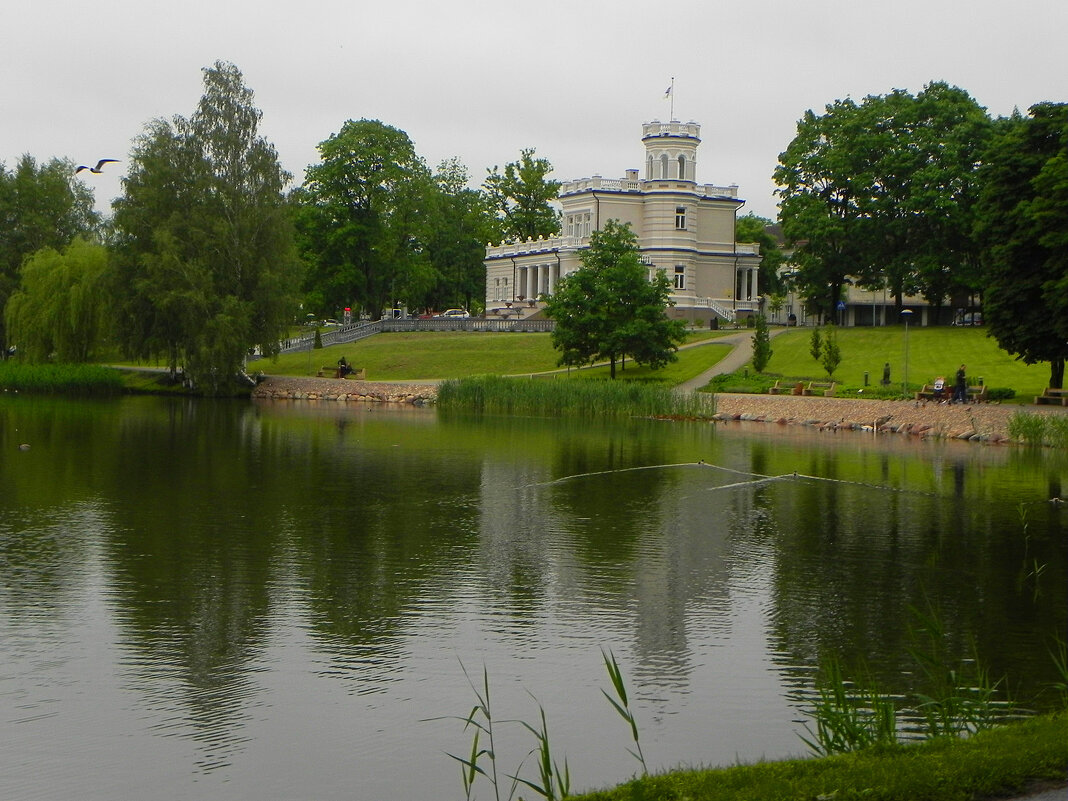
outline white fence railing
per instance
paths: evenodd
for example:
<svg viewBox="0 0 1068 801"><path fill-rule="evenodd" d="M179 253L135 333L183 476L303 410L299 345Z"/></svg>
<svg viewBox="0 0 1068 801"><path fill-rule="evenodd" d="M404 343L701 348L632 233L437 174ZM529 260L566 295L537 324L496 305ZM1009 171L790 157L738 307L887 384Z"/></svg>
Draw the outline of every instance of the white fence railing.
<svg viewBox="0 0 1068 801"><path fill-rule="evenodd" d="M348 344L378 333L389 331L465 331L488 332L547 332L553 330L554 322L550 320L496 319L472 318L406 318L402 319L385 319L371 322L363 321L319 331L322 345ZM298 352L313 349L316 334L312 331L286 340L281 343L281 352Z"/></svg>

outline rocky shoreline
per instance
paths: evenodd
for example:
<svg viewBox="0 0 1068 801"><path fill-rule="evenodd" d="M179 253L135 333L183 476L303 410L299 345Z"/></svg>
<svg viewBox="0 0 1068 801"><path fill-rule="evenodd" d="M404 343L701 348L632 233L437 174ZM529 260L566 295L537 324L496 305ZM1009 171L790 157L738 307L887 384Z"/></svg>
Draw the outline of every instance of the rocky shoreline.
<svg viewBox="0 0 1068 801"><path fill-rule="evenodd" d="M716 419L723 421L748 421L811 426L816 428L873 431L902 434L926 438L942 438L994 443L1011 443L1008 429L1011 418L1019 412L1046 414L1065 414L1066 410L1049 407L1028 407L994 404L954 404L903 400L899 401L741 394L716 394Z"/></svg>
<svg viewBox="0 0 1068 801"><path fill-rule="evenodd" d="M290 377L268 376L251 391L252 399L388 403L404 404L420 406L432 404L437 396L437 386L429 382L372 382L350 379Z"/></svg>

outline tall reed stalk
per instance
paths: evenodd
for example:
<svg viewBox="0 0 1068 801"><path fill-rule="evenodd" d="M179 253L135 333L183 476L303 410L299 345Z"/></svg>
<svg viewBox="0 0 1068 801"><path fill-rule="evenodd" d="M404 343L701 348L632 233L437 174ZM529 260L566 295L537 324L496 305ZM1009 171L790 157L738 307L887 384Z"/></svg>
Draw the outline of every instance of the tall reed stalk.
<svg viewBox="0 0 1068 801"><path fill-rule="evenodd" d="M945 649L946 631L937 614L930 608L925 612L913 607L912 612L917 624L912 631L914 644L908 649L926 681L928 692L916 694L918 711L924 722L924 733L929 738L958 736L993 727L1012 713L1013 705L1011 698L998 699L1001 680L994 680L989 671L974 654L971 659L954 660L949 657Z"/></svg>
<svg viewBox="0 0 1068 801"><path fill-rule="evenodd" d="M123 390L123 381L118 371L98 365L60 365L50 364L32 365L10 360L0 362L0 390L40 394L54 394L88 396L120 394Z"/></svg>
<svg viewBox="0 0 1068 801"><path fill-rule="evenodd" d="M617 661L612 652L602 650L602 656L613 687L615 698L602 689L602 692L617 712L628 724L631 732L634 748L627 750L641 763L643 775L648 775L648 768L641 747L636 719L633 712L630 708L625 683Z"/></svg>
<svg viewBox="0 0 1068 801"><path fill-rule="evenodd" d="M880 744L894 744L897 740L897 711L892 698L875 690L873 681L870 677L861 684L855 684L845 679L838 657L831 657L825 661L820 670L821 678L817 684L817 697L810 708L816 724L815 732L805 723L812 738L800 737L816 755L829 755L848 752Z"/></svg>
<svg viewBox="0 0 1068 801"><path fill-rule="evenodd" d="M1068 642L1058 636L1055 640L1055 647L1049 652L1053 661L1059 677L1058 681L1052 684L1052 688L1059 694L1064 708L1068 709Z"/></svg>
<svg viewBox="0 0 1068 801"><path fill-rule="evenodd" d="M544 379L520 379L487 376L442 382L439 388L437 406L445 410L512 415L542 415L613 418L641 416L660 416L707 419L714 413L714 399L700 393L681 393L662 385L625 381L580 381Z"/></svg>

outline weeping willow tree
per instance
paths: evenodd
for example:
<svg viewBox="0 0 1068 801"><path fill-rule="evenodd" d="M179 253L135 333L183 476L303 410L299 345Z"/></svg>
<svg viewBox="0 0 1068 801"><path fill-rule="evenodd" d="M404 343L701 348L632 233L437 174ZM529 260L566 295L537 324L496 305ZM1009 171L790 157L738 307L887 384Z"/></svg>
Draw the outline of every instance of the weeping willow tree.
<svg viewBox="0 0 1068 801"><path fill-rule="evenodd" d="M61 251L48 247L38 250L27 259L19 270L19 287L6 304L7 341L14 344L20 357L31 362L85 363L93 360L106 340L110 327L108 312L111 300L107 249L103 246L77 238Z"/></svg>

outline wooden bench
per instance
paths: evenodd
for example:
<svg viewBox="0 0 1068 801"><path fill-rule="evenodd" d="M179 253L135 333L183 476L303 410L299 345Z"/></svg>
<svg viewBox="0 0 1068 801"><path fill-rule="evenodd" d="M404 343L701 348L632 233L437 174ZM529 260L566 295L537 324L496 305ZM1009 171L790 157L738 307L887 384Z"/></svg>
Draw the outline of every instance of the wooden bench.
<svg viewBox="0 0 1068 801"><path fill-rule="evenodd" d="M926 400L952 402L955 389L947 383L940 392L932 385L924 384L921 390L915 393L915 400ZM988 399L987 386L968 386L966 390L968 402L975 403L985 403Z"/></svg>
<svg viewBox="0 0 1068 801"><path fill-rule="evenodd" d="M772 387L769 388L768 393L774 395L785 394L802 395L802 384L798 382L794 383L777 380Z"/></svg>
<svg viewBox="0 0 1068 801"><path fill-rule="evenodd" d="M340 368L336 365L327 365L320 368L317 372L317 377L325 377L337 379L342 377L340 374ZM366 373L365 368L352 368L352 370L345 378L356 380L365 380Z"/></svg>
<svg viewBox="0 0 1068 801"><path fill-rule="evenodd" d="M836 382L809 382L808 386L803 389L802 394L806 396L821 395L828 397L834 397L836 386Z"/></svg>
<svg viewBox="0 0 1068 801"><path fill-rule="evenodd" d="M947 384L943 384L942 388L938 389L932 384L924 384L921 390L915 393L915 400L947 401L952 398L952 388Z"/></svg>
<svg viewBox="0 0 1068 801"><path fill-rule="evenodd" d="M1036 405L1055 405L1068 406L1068 389L1062 388L1051 388L1047 387L1042 395L1036 396L1034 401Z"/></svg>

